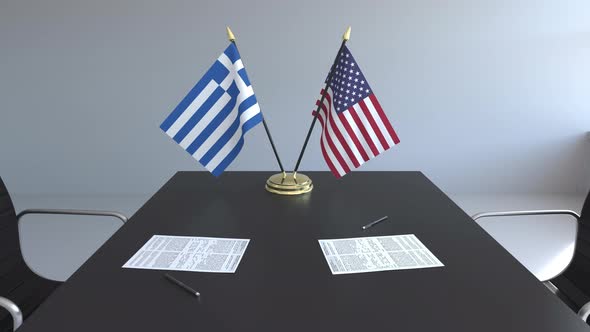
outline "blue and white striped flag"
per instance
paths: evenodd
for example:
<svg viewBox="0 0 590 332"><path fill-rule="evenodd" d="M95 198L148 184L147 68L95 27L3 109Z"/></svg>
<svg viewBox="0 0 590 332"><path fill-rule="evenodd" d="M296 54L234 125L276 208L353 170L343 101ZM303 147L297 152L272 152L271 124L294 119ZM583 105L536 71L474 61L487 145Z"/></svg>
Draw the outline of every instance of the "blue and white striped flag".
<svg viewBox="0 0 590 332"><path fill-rule="evenodd" d="M243 146L245 133L253 127L262 122L262 115L251 85L236 46L232 42L207 72L180 103L162 124L160 128L215 176L219 176L237 156Z"/></svg>

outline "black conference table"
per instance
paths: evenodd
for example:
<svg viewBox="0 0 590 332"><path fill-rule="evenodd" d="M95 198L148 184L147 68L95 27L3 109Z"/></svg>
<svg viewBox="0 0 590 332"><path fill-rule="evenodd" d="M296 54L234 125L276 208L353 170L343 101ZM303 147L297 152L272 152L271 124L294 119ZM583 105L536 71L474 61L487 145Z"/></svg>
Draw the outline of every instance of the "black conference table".
<svg viewBox="0 0 590 332"><path fill-rule="evenodd" d="M590 331L579 318L420 172L354 172L339 180L326 172L308 172L316 187L311 193L294 197L274 195L263 190L269 172L228 172L217 178L202 172L179 172L165 185L23 324L19 332L46 331L209 331L337 331L341 332L358 331ZM123 269L122 265L154 234L192 236L250 238L250 244L235 274L176 272L175 276L198 289L202 295L200 300L180 290L163 278L163 271ZM342 275L332 275L320 249L317 239L387 235L415 234L446 266L435 268ZM361 225L387 214L390 219L362 232Z"/></svg>

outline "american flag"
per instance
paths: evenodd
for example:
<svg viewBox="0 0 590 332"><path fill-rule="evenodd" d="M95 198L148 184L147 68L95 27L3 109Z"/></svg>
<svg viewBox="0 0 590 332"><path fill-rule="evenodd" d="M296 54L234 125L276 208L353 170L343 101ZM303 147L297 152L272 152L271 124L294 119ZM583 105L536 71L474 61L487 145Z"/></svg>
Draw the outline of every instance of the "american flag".
<svg viewBox="0 0 590 332"><path fill-rule="evenodd" d="M322 126L322 131L320 140L322 153L332 173L338 178L342 176L400 142L398 137L382 109L372 90L348 48L344 46L338 58L331 81L326 91L322 89L320 94L325 96L321 105L318 118ZM316 106L320 105L321 98L316 101ZM312 112L315 117L316 112Z"/></svg>

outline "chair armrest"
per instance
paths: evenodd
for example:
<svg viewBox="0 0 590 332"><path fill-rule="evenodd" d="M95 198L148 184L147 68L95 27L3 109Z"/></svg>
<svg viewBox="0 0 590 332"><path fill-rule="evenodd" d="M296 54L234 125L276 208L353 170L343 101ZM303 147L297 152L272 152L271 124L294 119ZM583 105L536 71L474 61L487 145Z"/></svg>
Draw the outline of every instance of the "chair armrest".
<svg viewBox="0 0 590 332"><path fill-rule="evenodd" d="M578 312L578 315L586 322L590 314L590 302L589 302L582 306Z"/></svg>
<svg viewBox="0 0 590 332"><path fill-rule="evenodd" d="M13 330L15 330L20 327L23 321L23 316L21 311L19 307L13 302L3 297L0 297L0 306L8 311L12 317L13 321Z"/></svg>
<svg viewBox="0 0 590 332"><path fill-rule="evenodd" d="M472 216L472 220L477 220L481 218L490 217L518 216L543 215L568 215L572 216L578 220L580 219L580 215L575 212L571 210L523 210L521 211L506 211L490 212L486 212L478 213Z"/></svg>
<svg viewBox="0 0 590 332"><path fill-rule="evenodd" d="M61 209L27 209L20 212L17 216L17 220L19 220L24 216L30 214L44 214L67 215L77 215L96 216L113 217L117 218L124 223L129 219L124 215L118 212L111 211L89 210L83 210Z"/></svg>

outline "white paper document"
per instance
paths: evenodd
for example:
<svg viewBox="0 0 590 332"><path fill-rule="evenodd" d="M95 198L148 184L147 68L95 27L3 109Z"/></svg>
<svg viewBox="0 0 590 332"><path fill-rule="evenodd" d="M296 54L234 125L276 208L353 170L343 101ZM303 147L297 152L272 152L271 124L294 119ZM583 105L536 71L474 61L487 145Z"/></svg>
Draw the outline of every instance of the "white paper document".
<svg viewBox="0 0 590 332"><path fill-rule="evenodd" d="M328 264L333 274L343 274L360 273L381 271L438 267L445 266L424 245L413 233L408 235L386 236L319 240L319 243Z"/></svg>
<svg viewBox="0 0 590 332"><path fill-rule="evenodd" d="M144 246L123 265L123 268L187 271L200 272L235 273L249 242L249 239L173 236L159 235L154 235Z"/></svg>

